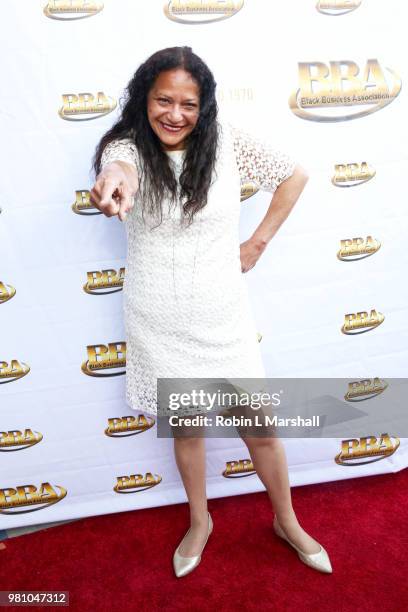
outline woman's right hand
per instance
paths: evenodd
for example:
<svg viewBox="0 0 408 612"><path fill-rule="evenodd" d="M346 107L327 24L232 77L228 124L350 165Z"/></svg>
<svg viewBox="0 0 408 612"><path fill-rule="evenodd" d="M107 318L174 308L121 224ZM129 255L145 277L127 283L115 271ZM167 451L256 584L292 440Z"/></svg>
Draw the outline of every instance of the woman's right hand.
<svg viewBox="0 0 408 612"><path fill-rule="evenodd" d="M136 168L130 164L120 161L116 161L107 164L97 177L94 185L90 192L90 200L92 204L108 217L117 215L121 221L125 220L128 213L133 207L133 198L137 190L138 184L138 180Z"/></svg>

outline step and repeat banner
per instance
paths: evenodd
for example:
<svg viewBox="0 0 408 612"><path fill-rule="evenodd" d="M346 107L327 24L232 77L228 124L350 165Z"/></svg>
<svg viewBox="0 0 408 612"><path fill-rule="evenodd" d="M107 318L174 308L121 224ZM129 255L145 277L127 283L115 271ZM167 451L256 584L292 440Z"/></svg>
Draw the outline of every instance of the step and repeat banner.
<svg viewBox="0 0 408 612"><path fill-rule="evenodd" d="M2 128L2 177L0 188L0 529L187 501L174 459L172 439L158 438L155 418L132 410L125 402L126 346L122 305L123 280L126 274L126 239L124 226L117 217L108 219L90 204L89 192L95 180L90 167L97 142L119 115L124 88L141 62L158 49L187 44L208 63L217 79L220 114L235 124L294 156L309 172L310 178L303 195L254 268L246 276L268 377L347 378L346 400L363 400L365 414L392 384L391 378L406 379L408 351L407 234L407 165L406 102L403 85L408 63L401 50L408 10L402 1L358 0L234 0L105 0L10 1L2 2L2 82L0 119ZM292 486L399 471L408 465L407 439L396 424L343 438L284 438ZM212 498L263 490L242 440L207 439L207 495ZM270 195L247 183L242 186L241 241L248 239L269 207Z"/></svg>

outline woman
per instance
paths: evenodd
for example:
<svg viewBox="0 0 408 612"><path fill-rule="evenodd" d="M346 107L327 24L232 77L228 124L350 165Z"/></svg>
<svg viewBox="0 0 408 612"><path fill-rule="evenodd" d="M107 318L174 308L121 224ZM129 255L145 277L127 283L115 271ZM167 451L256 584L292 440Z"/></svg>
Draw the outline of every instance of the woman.
<svg viewBox="0 0 408 612"><path fill-rule="evenodd" d="M108 217L116 215L126 223L128 243L126 275L123 288L127 348L126 401L135 410L157 414L156 378L219 377L265 378L265 374L243 273L253 268L260 256L295 204L307 181L306 173L286 155L272 149L240 130L218 120L214 77L204 62L187 47L174 47L157 51L140 66L127 86L125 103L120 118L99 142L94 159L96 182L91 191L91 202ZM291 544L302 561L318 570L329 573L332 569L326 550L302 529L293 510L284 447L277 436L255 437L242 435L257 473L266 488L275 511L273 526L276 533ZM190 527L174 554L173 565L177 576L184 576L197 566L213 525L207 506L205 479L205 442L202 436L174 436L175 459L187 494L190 511ZM252 181L275 195L264 218L252 236L239 245L240 185L242 181Z"/></svg>

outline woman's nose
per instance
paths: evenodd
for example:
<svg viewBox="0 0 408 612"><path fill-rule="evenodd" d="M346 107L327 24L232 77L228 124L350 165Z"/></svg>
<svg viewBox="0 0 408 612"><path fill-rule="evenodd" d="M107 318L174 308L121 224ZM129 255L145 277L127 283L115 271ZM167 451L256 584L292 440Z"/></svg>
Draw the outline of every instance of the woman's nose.
<svg viewBox="0 0 408 612"><path fill-rule="evenodd" d="M169 115L169 117L173 123L177 123L181 121L182 120L182 116L181 109L178 105L174 105L170 110Z"/></svg>

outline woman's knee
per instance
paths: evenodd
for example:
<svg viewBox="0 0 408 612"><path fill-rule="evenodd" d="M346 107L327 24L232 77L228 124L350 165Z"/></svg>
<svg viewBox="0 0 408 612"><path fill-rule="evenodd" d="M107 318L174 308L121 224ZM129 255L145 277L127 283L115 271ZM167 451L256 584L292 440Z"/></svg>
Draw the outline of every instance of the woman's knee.
<svg viewBox="0 0 408 612"><path fill-rule="evenodd" d="M173 436L175 441L179 441L184 443L184 445L192 444L196 444L205 437L204 434L204 430L194 427L184 427L173 427L172 430Z"/></svg>
<svg viewBox="0 0 408 612"><path fill-rule="evenodd" d="M241 435L241 438L246 445L250 449L260 449L265 448L276 449L281 443L279 438L274 435L268 436L259 436Z"/></svg>

